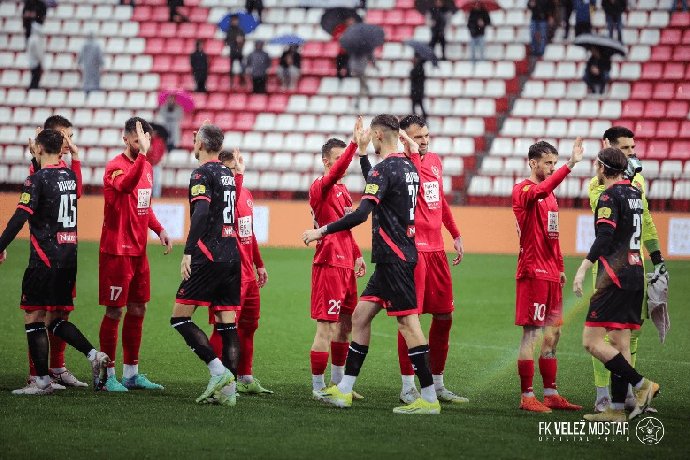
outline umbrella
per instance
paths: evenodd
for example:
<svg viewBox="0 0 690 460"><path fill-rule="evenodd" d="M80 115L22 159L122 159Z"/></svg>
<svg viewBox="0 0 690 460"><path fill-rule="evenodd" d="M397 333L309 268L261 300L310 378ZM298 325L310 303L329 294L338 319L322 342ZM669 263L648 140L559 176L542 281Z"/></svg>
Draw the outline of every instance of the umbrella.
<svg viewBox="0 0 690 460"><path fill-rule="evenodd" d="M371 53L377 47L383 45L385 38L384 30L380 26L371 24L359 23L361 24L354 24L346 30L340 39L340 43L342 47L352 54L358 55Z"/></svg>
<svg viewBox="0 0 690 460"><path fill-rule="evenodd" d="M150 123L150 124L155 133L160 137L167 143L167 140L169 136L169 132L168 131L163 125L153 122Z"/></svg>
<svg viewBox="0 0 690 460"><path fill-rule="evenodd" d="M435 67L438 67L438 58L431 47L429 47L427 43L411 40L407 40L403 43L413 48L416 54L423 60L427 61L431 61Z"/></svg>
<svg viewBox="0 0 690 460"><path fill-rule="evenodd" d="M259 23L255 17L251 14L242 11L225 15L218 24L218 26L223 32L227 32L230 26L231 18L236 15L239 19L239 26L246 34L250 33L258 27Z"/></svg>
<svg viewBox="0 0 690 460"><path fill-rule="evenodd" d="M415 7L420 13L425 14L434 6L435 2L434 0L415 0L414 5ZM458 9L456 5L454 0L443 0L443 7L447 9L450 12L455 13Z"/></svg>
<svg viewBox="0 0 690 460"><path fill-rule="evenodd" d="M164 90L159 93L158 100L159 106L163 106L170 95L175 95L175 102L183 108L185 112L190 112L194 110L195 106L193 96L189 92L182 90L174 89L176 90Z"/></svg>
<svg viewBox="0 0 690 460"><path fill-rule="evenodd" d="M488 11L493 11L501 9L501 7L496 0L480 0L480 2L484 8ZM458 5L460 9L468 13L473 9L476 0L461 0Z"/></svg>
<svg viewBox="0 0 690 460"><path fill-rule="evenodd" d="M361 23L362 19L353 8L348 8L341 7L337 8L327 8L321 18L321 22L320 22L322 29L331 35L336 27L344 22L349 18L354 18L355 22Z"/></svg>
<svg viewBox="0 0 690 460"><path fill-rule="evenodd" d="M294 45L301 46L305 41L304 39L296 35L283 35L274 38L269 41L269 44L280 45L287 45L285 46Z"/></svg>
<svg viewBox="0 0 690 460"><path fill-rule="evenodd" d="M590 34L582 34L575 38L574 44L578 46L582 46L587 48L596 47L609 54L620 54L625 56L627 52L625 47L618 41L607 37Z"/></svg>

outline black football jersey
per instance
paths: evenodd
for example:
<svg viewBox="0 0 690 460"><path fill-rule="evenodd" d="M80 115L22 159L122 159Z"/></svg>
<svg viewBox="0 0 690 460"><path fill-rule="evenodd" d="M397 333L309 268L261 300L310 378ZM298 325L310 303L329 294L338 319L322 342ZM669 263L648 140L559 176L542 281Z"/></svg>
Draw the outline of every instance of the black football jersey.
<svg viewBox="0 0 690 460"><path fill-rule="evenodd" d="M73 268L77 266L77 187L76 176L71 169L58 165L53 166L46 166L27 178L24 184L18 207L29 212L30 238L30 254L29 267Z"/></svg>
<svg viewBox="0 0 690 460"><path fill-rule="evenodd" d="M398 261L417 262L417 251L414 240L415 232L414 221L418 190L420 182L418 172L411 160L401 154L391 154L369 171L364 192L363 199L372 199L378 204L373 212L372 229L372 263L382 263Z"/></svg>
<svg viewBox="0 0 690 460"><path fill-rule="evenodd" d="M217 262L228 262L239 259L239 255L236 237L236 195L235 178L230 170L218 161L209 161L193 171L191 175L189 190L190 213L193 213L195 203L200 200L205 200L209 202L209 212L204 232L194 248L192 254L192 262L202 263L210 261Z"/></svg>
<svg viewBox="0 0 690 460"><path fill-rule="evenodd" d="M613 286L626 290L640 290L644 285L644 272L641 253L642 218L643 206L641 192L628 181L624 180L617 183L607 189L600 195L595 214L595 230L598 231L602 225L609 225L614 227L613 241L606 252L599 259L596 285L597 289Z"/></svg>

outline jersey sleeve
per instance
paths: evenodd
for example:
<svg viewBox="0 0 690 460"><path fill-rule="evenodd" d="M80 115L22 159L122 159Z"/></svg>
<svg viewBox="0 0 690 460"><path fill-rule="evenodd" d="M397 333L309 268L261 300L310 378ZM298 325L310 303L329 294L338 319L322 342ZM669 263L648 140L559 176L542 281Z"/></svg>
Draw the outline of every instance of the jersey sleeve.
<svg viewBox="0 0 690 460"><path fill-rule="evenodd" d="M77 199L81 197L83 189L83 181L82 176L81 161L77 160L72 160L71 165L71 169L75 175L76 179L76 191Z"/></svg>
<svg viewBox="0 0 690 460"><path fill-rule="evenodd" d="M163 228L162 225L155 214L153 207L149 207L149 215L148 228L158 235L162 232Z"/></svg>
<svg viewBox="0 0 690 460"><path fill-rule="evenodd" d="M362 198L363 200L367 199L372 200L378 204L383 197L385 195L389 185L388 175L381 172L379 167L381 163L378 165L371 169L367 177L366 184Z"/></svg>
<svg viewBox="0 0 690 460"><path fill-rule="evenodd" d="M105 172L104 181L104 185L111 185L116 190L123 193L131 193L136 187L144 170L144 167L147 161L144 155L139 155L131 168L129 168L126 172L117 167L107 168Z"/></svg>
<svg viewBox="0 0 690 460"><path fill-rule="evenodd" d="M613 197L606 191L604 191L599 198L595 214L595 225L598 234L598 228L602 225L609 225L615 229L617 225L619 217L619 212L618 207Z"/></svg>
<svg viewBox="0 0 690 460"><path fill-rule="evenodd" d="M449 205L444 196L442 202L442 220L443 224L446 229L450 234L453 239L455 239L461 236L461 234L457 226L453 216Z"/></svg>
<svg viewBox="0 0 690 460"><path fill-rule="evenodd" d="M354 260L362 257L361 249L360 248L354 239L353 237L352 239L352 243Z"/></svg>
<svg viewBox="0 0 690 460"><path fill-rule="evenodd" d="M595 212L601 193L605 190L605 186L599 184L599 179L595 175L590 181L588 189L588 194L591 208L593 213Z"/></svg>
<svg viewBox="0 0 690 460"><path fill-rule="evenodd" d="M348 168L357 149L357 144L350 142L343 153L333 165L327 174L323 178L322 194L326 192L345 175Z"/></svg>
<svg viewBox="0 0 690 460"><path fill-rule="evenodd" d="M252 251L253 251L252 255L254 264L257 269L260 268L264 268L265 265L262 259L260 252L258 243L255 235L252 235Z"/></svg>
<svg viewBox="0 0 690 460"><path fill-rule="evenodd" d="M30 214L33 214L38 207L41 188L41 181L30 175L25 181L22 188L22 192L17 207L18 209L22 209L26 211Z"/></svg>
<svg viewBox="0 0 690 460"><path fill-rule="evenodd" d="M646 198L645 181L643 177L639 173L634 179L639 182L643 207L642 220L642 240L646 250L650 253L660 250L658 232L649 210L648 202Z"/></svg>
<svg viewBox="0 0 690 460"><path fill-rule="evenodd" d="M199 169L197 169L192 172L190 179L189 192L190 200L190 204L200 200L211 201L211 194L210 181L205 172Z"/></svg>

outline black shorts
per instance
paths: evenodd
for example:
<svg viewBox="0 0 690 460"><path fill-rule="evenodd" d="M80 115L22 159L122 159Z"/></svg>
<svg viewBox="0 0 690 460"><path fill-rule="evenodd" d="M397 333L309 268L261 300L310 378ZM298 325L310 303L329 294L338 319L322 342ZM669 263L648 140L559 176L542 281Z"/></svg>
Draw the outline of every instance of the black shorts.
<svg viewBox="0 0 690 460"><path fill-rule="evenodd" d="M211 262L191 265L191 278L182 281L176 295L176 302L180 304L210 307L212 311L240 311L241 279L241 270L239 260L231 263L219 263Z"/></svg>
<svg viewBox="0 0 690 460"><path fill-rule="evenodd" d="M77 268L52 268L40 267L28 267L25 271L22 283L21 309L29 311L39 310L54 311L70 311L74 309L73 297L75 288Z"/></svg>
<svg viewBox="0 0 690 460"><path fill-rule="evenodd" d="M417 304L414 274L416 263L400 261L389 263L377 263L375 269L366 286L360 298L362 300L377 303L387 310L388 316L404 316L417 313Z"/></svg>
<svg viewBox="0 0 690 460"><path fill-rule="evenodd" d="M585 322L585 326L592 327L604 327L608 329L629 329L634 330L639 329L642 322L641 315L642 303L644 295L644 289L634 290L623 290L611 285L611 287L596 290L590 300L590 307Z"/></svg>

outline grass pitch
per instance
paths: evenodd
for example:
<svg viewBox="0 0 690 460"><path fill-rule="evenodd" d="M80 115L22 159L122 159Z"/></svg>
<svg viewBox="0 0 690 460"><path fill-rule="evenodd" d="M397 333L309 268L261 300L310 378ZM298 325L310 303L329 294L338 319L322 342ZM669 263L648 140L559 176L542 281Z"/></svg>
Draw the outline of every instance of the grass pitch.
<svg viewBox="0 0 690 460"><path fill-rule="evenodd" d="M456 310L445 380L449 388L471 398L468 406L444 406L440 417L394 416L400 384L396 353L395 320L382 314L374 321L371 349L356 387L367 398L348 410L329 408L311 400L309 351L315 327L309 316L310 266L313 249L263 249L269 275L268 285L262 290L262 316L256 337L254 373L275 395L239 398L236 408L197 406L193 400L206 386L209 372L168 324L179 275L179 245L172 255L164 257L155 245L149 251L152 275L152 298L146 320L140 363L141 371L166 387L165 392L95 393L90 390L67 390L47 398L11 396L10 390L22 387L27 374L26 343L21 314L17 308L28 249L27 242L15 242L9 249L10 260L0 267L0 289L5 320L0 342L3 369L0 375L0 458L82 458L98 456L105 458L188 458L194 456L268 458L455 458L466 457L519 458L595 458L607 454L630 458L685 458L690 448L689 385L690 372L689 299L690 262L670 262L672 329L665 345L661 346L652 323L644 325L637 361L640 371L662 384L662 394L654 402L666 432L659 445L645 446L635 436L636 421L630 424L628 437L540 437L539 422L576 422L585 412L539 415L519 411L519 382L515 367L520 330L513 325L515 256L468 255L459 267L453 267ZM559 386L563 394L589 411L594 399L591 360L579 344L587 302L573 297L570 281L564 295L565 323L559 349ZM80 244L77 307L71 318L97 347L102 308L97 305L97 244ZM89 366L83 356L68 347L66 364L83 380L88 380ZM572 279L580 259L566 259L567 275ZM195 320L208 331L205 312L196 312ZM537 371L535 387L541 397L541 380ZM121 374L121 351L118 347L118 378ZM423 317L427 332L430 318Z"/></svg>

